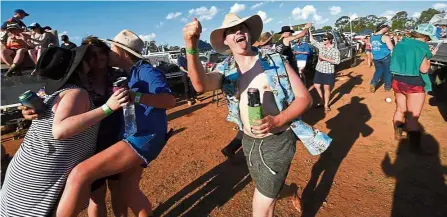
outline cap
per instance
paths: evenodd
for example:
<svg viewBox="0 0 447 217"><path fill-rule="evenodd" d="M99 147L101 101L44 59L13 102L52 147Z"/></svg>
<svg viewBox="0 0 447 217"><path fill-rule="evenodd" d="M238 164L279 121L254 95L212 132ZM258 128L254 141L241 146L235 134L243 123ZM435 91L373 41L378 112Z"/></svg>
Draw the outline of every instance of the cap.
<svg viewBox="0 0 447 217"><path fill-rule="evenodd" d="M24 14L25 16L29 16L28 12L27 14L23 9L17 9L13 12L16 14Z"/></svg>
<svg viewBox="0 0 447 217"><path fill-rule="evenodd" d="M380 23L376 25L376 31L379 31L384 28L388 28L391 27L387 24L389 23Z"/></svg>
<svg viewBox="0 0 447 217"><path fill-rule="evenodd" d="M53 29L49 26L48 26L41 27L45 30L51 30Z"/></svg>
<svg viewBox="0 0 447 217"><path fill-rule="evenodd" d="M61 38L62 41L66 41L70 39L69 38L67 35L62 35Z"/></svg>
<svg viewBox="0 0 447 217"><path fill-rule="evenodd" d="M31 29L36 28L40 28L41 27L39 23L32 23L27 27Z"/></svg>

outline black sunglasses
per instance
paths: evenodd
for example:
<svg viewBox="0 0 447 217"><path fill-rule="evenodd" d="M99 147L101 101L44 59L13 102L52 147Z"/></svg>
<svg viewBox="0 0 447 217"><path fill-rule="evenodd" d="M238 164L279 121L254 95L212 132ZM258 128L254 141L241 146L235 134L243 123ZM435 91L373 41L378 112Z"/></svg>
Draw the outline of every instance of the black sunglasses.
<svg viewBox="0 0 447 217"><path fill-rule="evenodd" d="M324 38L323 37L323 41L326 41L330 39Z"/></svg>

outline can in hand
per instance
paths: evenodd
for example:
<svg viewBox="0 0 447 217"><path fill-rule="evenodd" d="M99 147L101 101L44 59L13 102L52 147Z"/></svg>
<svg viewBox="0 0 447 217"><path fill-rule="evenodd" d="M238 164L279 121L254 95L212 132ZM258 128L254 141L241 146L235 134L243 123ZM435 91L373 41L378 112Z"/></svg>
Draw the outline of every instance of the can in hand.
<svg viewBox="0 0 447 217"><path fill-rule="evenodd" d="M263 118L262 113L262 109L260 99L260 93L258 89L256 88L249 88L247 93L248 97L248 110L249 122L251 126L255 125L254 121L259 120L260 120Z"/></svg>
<svg viewBox="0 0 447 217"><path fill-rule="evenodd" d="M114 92L121 88L128 88L128 81L126 77L119 77L113 84L113 92Z"/></svg>
<svg viewBox="0 0 447 217"><path fill-rule="evenodd" d="M46 106L43 102L42 98L38 97L36 93L31 91L30 89L19 96L19 100L21 104L27 107L31 108L38 114L40 114L45 111L46 107Z"/></svg>

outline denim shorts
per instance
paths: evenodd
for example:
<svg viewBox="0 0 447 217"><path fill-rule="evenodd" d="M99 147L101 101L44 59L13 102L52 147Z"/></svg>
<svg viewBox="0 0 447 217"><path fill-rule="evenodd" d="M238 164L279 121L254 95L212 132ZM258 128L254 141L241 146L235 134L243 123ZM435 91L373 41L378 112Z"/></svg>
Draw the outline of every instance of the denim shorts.
<svg viewBox="0 0 447 217"><path fill-rule="evenodd" d="M146 162L140 166L147 167L150 162L155 159L159 155L166 144L166 134L156 134L144 132L137 132L137 133L122 140L129 144L132 149Z"/></svg>
<svg viewBox="0 0 447 217"><path fill-rule="evenodd" d="M318 71L315 72L313 83L314 82L315 84L330 85L334 85L335 83L335 73L322 73Z"/></svg>
<svg viewBox="0 0 447 217"><path fill-rule="evenodd" d="M251 137L245 134L242 141L243 149L246 159L249 171L258 191L265 196L269 198L276 198L279 194L283 186L296 150L296 143L297 139L292 129L260 139Z"/></svg>

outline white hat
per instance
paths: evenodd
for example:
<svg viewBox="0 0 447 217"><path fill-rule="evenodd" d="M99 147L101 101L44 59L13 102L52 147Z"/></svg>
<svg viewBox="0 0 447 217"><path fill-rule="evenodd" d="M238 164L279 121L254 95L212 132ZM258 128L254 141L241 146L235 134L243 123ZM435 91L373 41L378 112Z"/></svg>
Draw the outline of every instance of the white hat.
<svg viewBox="0 0 447 217"><path fill-rule="evenodd" d="M262 20L259 15L255 15L245 18L241 18L236 15L232 13L230 13L225 16L222 26L212 31L210 37L210 42L215 51L219 53L226 53L229 48L228 46L224 44L224 33L225 29L233 27L243 23L247 25L251 38L251 46L256 42L261 34L263 28L263 24Z"/></svg>
<svg viewBox="0 0 447 217"><path fill-rule="evenodd" d="M127 51L136 56L136 57L143 58L142 54L141 53L144 47L144 43L142 39L137 36L136 34L129 30L125 29L119 33L115 36L113 40L109 39L105 40Z"/></svg>

